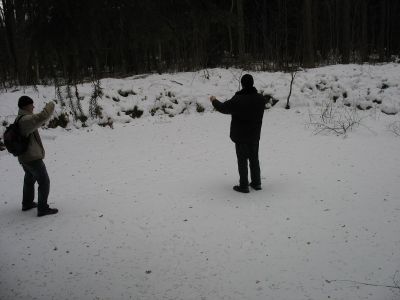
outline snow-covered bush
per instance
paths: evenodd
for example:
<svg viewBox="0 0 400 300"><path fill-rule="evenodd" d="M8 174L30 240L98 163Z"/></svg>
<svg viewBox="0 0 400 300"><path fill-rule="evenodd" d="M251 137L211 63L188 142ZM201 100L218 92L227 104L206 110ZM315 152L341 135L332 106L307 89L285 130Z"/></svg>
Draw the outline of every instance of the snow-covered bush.
<svg viewBox="0 0 400 300"><path fill-rule="evenodd" d="M199 113L201 113L205 111L205 109L201 104L196 102L196 111Z"/></svg>
<svg viewBox="0 0 400 300"><path fill-rule="evenodd" d="M48 122L48 128L55 128L59 126L59 127L66 128L69 122L69 118L67 113L64 112L53 118Z"/></svg>
<svg viewBox="0 0 400 300"><path fill-rule="evenodd" d="M140 118L143 114L143 110L140 110L135 104L134 108L129 110L125 111L125 114L128 115L134 119L136 118Z"/></svg>

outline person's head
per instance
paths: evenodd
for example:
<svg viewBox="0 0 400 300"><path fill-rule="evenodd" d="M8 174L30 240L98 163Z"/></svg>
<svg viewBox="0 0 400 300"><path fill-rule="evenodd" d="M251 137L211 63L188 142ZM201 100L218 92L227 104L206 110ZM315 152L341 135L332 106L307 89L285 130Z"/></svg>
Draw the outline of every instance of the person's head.
<svg viewBox="0 0 400 300"><path fill-rule="evenodd" d="M19 108L27 111L32 113L34 108L33 101L30 97L23 95L25 96L21 96L18 101L18 106Z"/></svg>
<svg viewBox="0 0 400 300"><path fill-rule="evenodd" d="M246 74L242 76L241 80L241 84L243 89L247 89L253 87L254 83L254 81L252 75L248 74Z"/></svg>

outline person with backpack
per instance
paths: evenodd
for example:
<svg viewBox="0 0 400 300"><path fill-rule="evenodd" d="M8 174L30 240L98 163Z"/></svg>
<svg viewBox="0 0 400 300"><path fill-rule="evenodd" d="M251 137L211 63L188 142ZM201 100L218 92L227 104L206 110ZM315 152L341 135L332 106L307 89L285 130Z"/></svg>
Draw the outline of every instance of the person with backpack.
<svg viewBox="0 0 400 300"><path fill-rule="evenodd" d="M36 114L33 113L34 109L33 100L27 96L21 96L18 101L19 112L16 121L20 135L28 139L27 149L23 153L18 155L18 159L25 173L24 180L23 190L22 211L26 211L37 207L37 217L58 213L58 209L49 207L47 203L50 187L50 180L43 160L45 156L45 152L38 130L53 114L55 105L54 102L47 103L42 111ZM38 184L38 203L34 202L34 185L36 181Z"/></svg>
<svg viewBox="0 0 400 300"><path fill-rule="evenodd" d="M264 112L266 103L266 99L262 95L258 94L257 90L254 86L254 78L249 74L244 74L241 79L242 90L238 91L230 100L223 102L218 101L215 96L211 96L210 100L215 109L222 113L232 115L230 130L230 138L235 144L239 175L239 185L235 185L233 189L238 192L245 193L249 193L248 168L248 161L250 164L250 173L251 179L250 186L255 190L262 190L261 183L259 160L258 154L259 152L259 143Z"/></svg>

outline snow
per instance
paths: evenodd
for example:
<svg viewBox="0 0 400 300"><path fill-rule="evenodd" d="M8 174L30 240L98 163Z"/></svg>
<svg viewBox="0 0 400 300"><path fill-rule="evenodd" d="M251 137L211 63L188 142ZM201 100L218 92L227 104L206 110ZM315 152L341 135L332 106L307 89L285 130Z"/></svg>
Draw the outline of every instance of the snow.
<svg viewBox="0 0 400 300"><path fill-rule="evenodd" d="M0 157L0 299L278 299L368 299L391 300L400 298L399 289L360 284L399 286L400 276L400 176L399 137L389 130L391 124L398 124L400 116L383 113L386 108L398 114L400 95L400 64L333 66L303 71L296 74L290 110L284 110L291 74L253 72L256 87L281 101L265 113L260 146L260 156L263 190L240 195L231 189L238 179L234 145L229 139L229 117L212 111L207 97L214 95L223 100L229 98L238 87L237 80L243 71L232 69L216 69L194 73L181 73L101 80L105 96L98 102L103 108L103 118L113 118L113 128L96 126L97 119L83 128L79 121L70 123L66 130L60 128L40 130L46 149L45 162L51 179L50 206L60 208L59 215L37 218L35 211L21 212L20 207L23 173L15 158L1 150ZM373 106L368 110L358 110L363 124L342 136L331 134L315 135L308 124L310 111L317 112L335 94L338 102ZM34 97L37 112L55 93L51 87L38 86L38 93L31 88L1 93L0 121L14 119L16 98L25 93ZM143 116L135 119L120 113L136 106L144 111ZM88 84L78 87L85 98L82 103L85 112L92 87ZM152 117L150 110L163 104L172 105L166 112L159 111ZM135 91L135 95L121 96L118 89ZM196 113L196 102L206 108L204 113ZM56 114L69 110L57 104ZM112 101L111 97L120 97L120 102ZM379 98L383 103L372 102Z"/></svg>

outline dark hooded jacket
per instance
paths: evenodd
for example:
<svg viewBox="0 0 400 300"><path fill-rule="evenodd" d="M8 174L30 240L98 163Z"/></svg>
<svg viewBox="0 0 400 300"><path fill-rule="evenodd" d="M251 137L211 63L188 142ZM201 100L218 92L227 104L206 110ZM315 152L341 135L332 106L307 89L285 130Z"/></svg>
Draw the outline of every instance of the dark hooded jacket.
<svg viewBox="0 0 400 300"><path fill-rule="evenodd" d="M256 88L252 87L250 88L246 88L239 91L229 100L224 102L223 103L217 100L212 101L212 104L216 110L222 113L232 115L230 130L230 138L235 143L252 143L259 142L266 100L262 95L258 94Z"/></svg>

